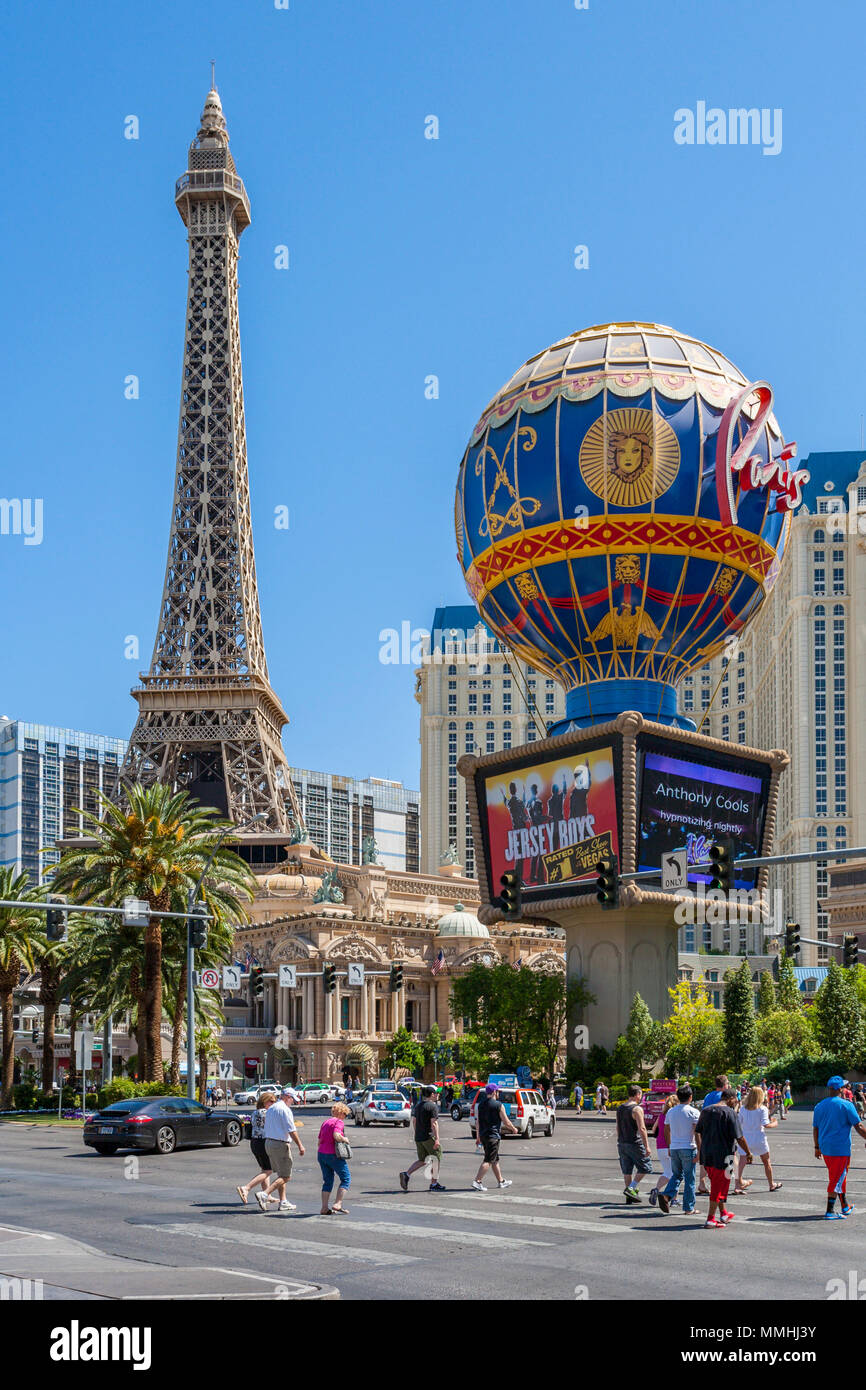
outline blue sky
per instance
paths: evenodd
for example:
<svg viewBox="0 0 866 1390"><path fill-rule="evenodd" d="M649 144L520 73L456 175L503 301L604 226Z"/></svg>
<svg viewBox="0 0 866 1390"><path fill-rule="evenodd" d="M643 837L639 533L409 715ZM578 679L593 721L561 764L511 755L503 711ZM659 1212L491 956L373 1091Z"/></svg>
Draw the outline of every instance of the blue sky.
<svg viewBox="0 0 866 1390"><path fill-rule="evenodd" d="M419 782L418 714L411 667L380 664L380 629L430 625L435 605L466 600L452 530L454 480L470 430L491 396L525 359L574 329L611 319L652 319L700 336L775 388L777 417L801 451L858 448L863 410L864 6L857 0L832 4L618 0L473 0L291 0L287 12L267 0L149 0L148 4L19 2L0 21L0 119L7 213L0 224L5 310L2 496L44 499L43 544L0 535L3 618L0 714L127 737L136 711L128 689L149 662L163 579L174 466L185 300L186 238L172 200L215 64L234 155L252 202L253 223L241 239L240 304L249 459L259 584L271 679L292 720L283 740L292 764ZM697 105L783 109L783 150L675 144L674 111ZM126 635L140 637L141 661L124 659ZM573 269L574 245L589 246L589 270ZM140 377L140 400L123 399L126 375ZM290 246L290 270L274 269L276 245ZM273 528L276 506L290 507L289 531ZM140 139L123 139L124 118L139 117ZM424 139L425 116L439 117L439 140ZM424 399L428 374L440 378L439 399Z"/></svg>

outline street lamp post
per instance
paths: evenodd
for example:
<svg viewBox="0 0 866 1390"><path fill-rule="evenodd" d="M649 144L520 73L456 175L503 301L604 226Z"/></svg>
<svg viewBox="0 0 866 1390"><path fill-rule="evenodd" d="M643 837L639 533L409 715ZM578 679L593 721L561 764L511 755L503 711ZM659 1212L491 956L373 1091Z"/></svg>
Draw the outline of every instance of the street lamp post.
<svg viewBox="0 0 866 1390"><path fill-rule="evenodd" d="M187 921L186 948L187 970L187 1099L195 1100L195 990L194 979L195 955L192 943L192 914L199 890L211 864L223 842L226 838L241 831L258 822L267 819L267 813L261 812L239 827L230 826L219 837L207 861L197 882L189 891L187 897Z"/></svg>

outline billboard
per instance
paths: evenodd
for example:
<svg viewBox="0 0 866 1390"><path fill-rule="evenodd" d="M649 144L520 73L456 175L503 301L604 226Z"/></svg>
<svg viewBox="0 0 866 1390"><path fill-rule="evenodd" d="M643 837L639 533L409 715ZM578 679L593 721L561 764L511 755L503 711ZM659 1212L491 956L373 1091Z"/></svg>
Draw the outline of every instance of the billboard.
<svg viewBox="0 0 866 1390"><path fill-rule="evenodd" d="M760 856L771 769L766 763L738 755L711 752L653 736L639 738L642 757L640 804L638 822L638 869L659 869L663 854L686 846L689 865L705 861L711 844L724 837L733 840L735 859ZM758 870L734 868L732 887L748 890L754 889ZM688 875L691 884L710 881L708 870Z"/></svg>
<svg viewBox="0 0 866 1390"><path fill-rule="evenodd" d="M522 875L524 900L569 893L582 881L595 880L597 859L606 854L620 854L617 785L620 749L616 740L606 740L600 747L578 747L571 753L560 753L556 759L534 762L524 759L510 769L490 775L482 770L477 774L478 806L484 834L491 898L499 894L501 874L515 869Z"/></svg>

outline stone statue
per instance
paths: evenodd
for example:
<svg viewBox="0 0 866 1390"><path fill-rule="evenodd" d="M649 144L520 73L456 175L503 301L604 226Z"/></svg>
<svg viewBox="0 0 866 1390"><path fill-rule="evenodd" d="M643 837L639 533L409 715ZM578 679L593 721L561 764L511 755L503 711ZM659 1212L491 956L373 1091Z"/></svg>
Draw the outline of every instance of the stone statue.
<svg viewBox="0 0 866 1390"><path fill-rule="evenodd" d="M378 848L376 840L373 835L366 835L362 841L362 864L376 865L379 863L378 856Z"/></svg>
<svg viewBox="0 0 866 1390"><path fill-rule="evenodd" d="M298 820L294 815L290 815L289 821L291 832L289 843L292 845L309 843L309 836L306 828L302 820Z"/></svg>
<svg viewBox="0 0 866 1390"><path fill-rule="evenodd" d="M343 891L339 885L337 877L337 867L324 871L322 878L321 885L316 891L313 897L313 903L327 902L334 903L341 903L345 900Z"/></svg>
<svg viewBox="0 0 866 1390"><path fill-rule="evenodd" d="M457 848L455 842L450 842L448 848L440 857L440 863L443 865L459 865L459 860Z"/></svg>

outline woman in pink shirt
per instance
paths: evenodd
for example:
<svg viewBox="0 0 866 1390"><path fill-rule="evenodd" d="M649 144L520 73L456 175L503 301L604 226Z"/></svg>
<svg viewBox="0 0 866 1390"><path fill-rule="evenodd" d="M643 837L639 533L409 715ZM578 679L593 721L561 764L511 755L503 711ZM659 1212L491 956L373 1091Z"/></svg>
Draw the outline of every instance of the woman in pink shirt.
<svg viewBox="0 0 866 1390"><path fill-rule="evenodd" d="M323 1179L321 1215L348 1214L348 1210L342 1205L344 1196L350 1185L351 1178L347 1160L336 1155L336 1139L345 1139L344 1120L350 1113L348 1107L341 1103L335 1103L331 1109L331 1117L323 1122L319 1131L317 1155ZM336 1177L338 1184L337 1198L332 1206L328 1206Z"/></svg>

